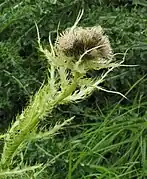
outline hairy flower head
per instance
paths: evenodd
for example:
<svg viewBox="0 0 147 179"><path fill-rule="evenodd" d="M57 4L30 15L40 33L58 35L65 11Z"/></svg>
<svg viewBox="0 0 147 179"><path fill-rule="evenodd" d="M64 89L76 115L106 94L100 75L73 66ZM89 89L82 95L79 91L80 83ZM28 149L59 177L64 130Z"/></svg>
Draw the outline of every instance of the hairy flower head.
<svg viewBox="0 0 147 179"><path fill-rule="evenodd" d="M61 51L62 52L67 56L72 56L76 58L78 58L85 53L86 54L82 57L84 58L89 59L97 57L102 58L110 58L112 55L112 49L108 38L104 33L100 25L97 27L84 27L86 28L80 27L76 27L73 29L68 28L63 32L60 35L57 39L56 44L57 50Z"/></svg>

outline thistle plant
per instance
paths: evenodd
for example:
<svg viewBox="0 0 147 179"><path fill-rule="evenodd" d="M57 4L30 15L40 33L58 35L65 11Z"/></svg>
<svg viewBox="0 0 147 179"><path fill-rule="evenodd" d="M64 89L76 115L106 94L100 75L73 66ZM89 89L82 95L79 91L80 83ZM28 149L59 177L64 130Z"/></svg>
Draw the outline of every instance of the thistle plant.
<svg viewBox="0 0 147 179"><path fill-rule="evenodd" d="M106 91L111 92L100 87L100 85L114 68L118 67L122 64L116 62L114 57L110 43L108 37L104 33L103 29L99 26L91 27L77 27L77 23L72 27L67 29L57 36L57 39L53 45L49 37L50 46L50 50L42 46L40 42L40 38L38 29L37 27L39 49L43 54L45 58L48 62L48 67L49 71L48 80L47 84L43 84L39 90L30 101L29 105L24 109L21 114L17 116L16 121L12 124L10 128L4 137L4 143L3 152L1 158L1 169L7 169L12 165L14 156L22 149L27 141L31 140L32 136L44 136L52 134L49 132L45 134L41 133L37 134L37 127L40 121L44 119L57 105L70 103L74 102L78 102L82 100L91 95L94 90L98 89ZM102 69L106 69L106 72L100 76L93 78L87 77L87 72L93 70L99 70ZM52 133L60 129L63 125L59 125L61 126L55 128ZM64 122L64 125L69 122L69 119L68 122Z"/></svg>

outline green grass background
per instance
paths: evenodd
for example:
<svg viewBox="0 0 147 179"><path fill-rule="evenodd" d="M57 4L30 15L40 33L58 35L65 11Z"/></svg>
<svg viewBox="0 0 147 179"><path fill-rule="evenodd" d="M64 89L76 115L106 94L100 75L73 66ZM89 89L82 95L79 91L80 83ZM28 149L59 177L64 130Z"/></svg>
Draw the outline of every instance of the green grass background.
<svg viewBox="0 0 147 179"><path fill-rule="evenodd" d="M14 175L14 178L27 178L34 177L39 179L48 178L61 179L66 178L70 179L113 178L147 178L147 163L146 150L147 141L146 137L147 133L147 114L146 110L147 104L147 80L146 76L147 62L147 5L144 0L132 1L122 1L118 0L112 1L103 1L97 0L93 1L79 0L74 1L68 0L64 1L60 0L54 1L45 0L41 1L37 0L27 0L23 1L17 0L0 1L0 132L4 132L14 118L25 106L30 98L39 88L47 76L47 69L46 64L38 52L37 37L35 21L39 27L42 43L48 45L48 36L50 31L56 30L60 21L60 31L68 27L72 26L80 9L84 7L84 14L79 24L82 26L88 26L101 25L104 29L110 40L115 53L123 53L116 56L118 60L122 59L126 50L128 50L125 60L125 65L139 65L134 67L122 67L114 71L104 83L103 86L108 89L118 91L126 95L128 100L121 99L118 95L101 92L95 92L91 97L79 104L72 104L69 106L60 106L43 123L47 129L58 121L62 121L67 117L76 116L70 127L69 126L59 134L49 139L31 142L21 154L23 157L16 160L16 165L25 166L26 164L33 165L37 163L44 163L44 168L40 171L22 173L18 176ZM55 40L55 33L53 33L52 40Z"/></svg>

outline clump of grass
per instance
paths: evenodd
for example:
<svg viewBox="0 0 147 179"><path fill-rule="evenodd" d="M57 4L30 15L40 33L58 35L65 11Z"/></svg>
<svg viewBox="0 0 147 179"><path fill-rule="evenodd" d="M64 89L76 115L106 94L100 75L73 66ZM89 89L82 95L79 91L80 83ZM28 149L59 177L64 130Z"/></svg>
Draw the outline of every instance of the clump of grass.
<svg viewBox="0 0 147 179"><path fill-rule="evenodd" d="M107 111L101 108L101 114L98 112L99 108L92 109L95 115L91 115L91 111L87 112L87 116L85 111L78 117L80 121L82 117L82 123L77 124L68 126L60 136L50 139L45 140L43 139L31 144L27 147L27 152L23 153L24 157L27 162L33 163L37 161L41 161L44 163L44 167L42 168L41 172L36 172L34 175L39 178L43 178L43 177L56 179L69 178L67 179L74 178L72 179L81 178L83 179L88 178L114 178L118 179L129 178L142 178L147 176L146 169L146 158L147 160L146 151L146 119L147 115L146 113L142 114L142 108L146 109L147 103L141 102L141 100L139 105L134 100L134 105L128 106L122 106L117 104ZM84 118L86 118L84 123Z"/></svg>
<svg viewBox="0 0 147 179"><path fill-rule="evenodd" d="M40 42L39 31L38 34L38 42L40 50L48 61L49 75L48 84L43 84L39 91L33 97L28 105L21 114L17 116L16 121L12 124L10 128L7 132L4 138L4 145L3 152L1 158L1 168L6 169L13 166L13 159L19 151L23 148L25 143L26 143L30 140L32 136L38 135L36 133L37 127L40 121L46 117L57 105L80 101L91 95L93 91L98 88L102 90L104 89L99 87L99 84L102 83L107 76L114 68L119 67L121 63L117 63L113 61L113 57L112 53L110 54L111 50L105 50L107 49L111 49L110 44L107 37L103 35L102 30L99 30L99 37L96 44L94 44L91 48L88 44L88 49L84 49L84 51L80 54L78 59L74 54L70 56L61 52L64 52L58 47L61 45L59 40L61 37L58 38L58 45L53 46L50 40L50 52L47 48L43 48ZM95 79L86 77L86 73L90 70L98 70L103 68L107 69L106 73L98 77L94 78ZM83 38L81 46L85 47L88 41L84 41L84 38L88 40L88 36L85 36L85 31L90 37L91 29L90 32L88 28L80 32L79 38ZM83 57L87 54L91 53L95 48L96 54L89 59L89 57L84 59ZM76 24L71 29L71 31L74 30L74 32L79 33L79 28L76 28ZM75 24L78 22L81 15L80 14ZM94 27L94 33L98 31ZM59 130L63 125L57 128ZM88 43L92 43L92 39ZM102 29L100 26L98 29ZM74 50L74 44L73 46L73 52ZM99 46L93 46L97 44ZM105 53L108 52L108 54Z"/></svg>

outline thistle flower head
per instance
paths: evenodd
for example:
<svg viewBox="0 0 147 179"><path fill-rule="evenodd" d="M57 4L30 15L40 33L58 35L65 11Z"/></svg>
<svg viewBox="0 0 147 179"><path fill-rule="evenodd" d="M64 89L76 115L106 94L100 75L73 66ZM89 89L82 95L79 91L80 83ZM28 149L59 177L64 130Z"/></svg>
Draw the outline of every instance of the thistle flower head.
<svg viewBox="0 0 147 179"><path fill-rule="evenodd" d="M97 27L84 27L86 28L80 27L76 27L73 29L68 28L63 32L60 35L57 39L55 46L56 46L57 50L64 53L67 56L71 56L75 58L75 59L80 57L81 55L85 53L85 54L83 57L83 59L89 59L97 57L102 58L110 58L112 55L112 50L108 38L104 33L100 25ZM87 52L87 53L84 52L88 51Z"/></svg>

